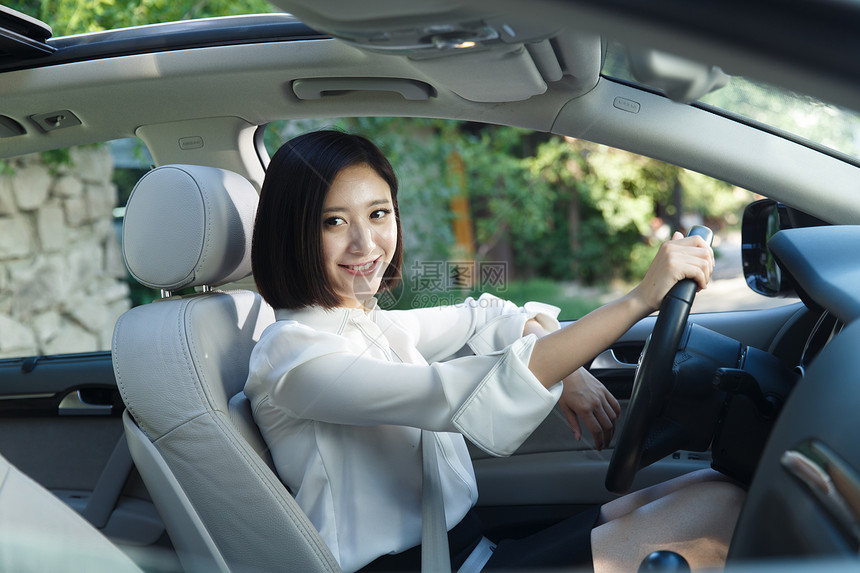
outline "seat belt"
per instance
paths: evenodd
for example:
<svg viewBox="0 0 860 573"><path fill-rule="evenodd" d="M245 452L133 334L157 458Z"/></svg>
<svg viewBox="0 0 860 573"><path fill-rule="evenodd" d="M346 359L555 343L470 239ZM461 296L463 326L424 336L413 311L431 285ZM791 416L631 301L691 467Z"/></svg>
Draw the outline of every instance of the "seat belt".
<svg viewBox="0 0 860 573"><path fill-rule="evenodd" d="M133 462L124 433L122 433L101 474L94 488L86 506L81 512L82 516L98 529L102 529L106 526L113 511L120 499L123 490L133 468Z"/></svg>
<svg viewBox="0 0 860 573"><path fill-rule="evenodd" d="M423 475L422 490L422 534L421 569L423 573L450 573L451 569L448 543L447 528L435 443L435 438L432 432L423 429L421 433L422 455L422 471Z"/></svg>

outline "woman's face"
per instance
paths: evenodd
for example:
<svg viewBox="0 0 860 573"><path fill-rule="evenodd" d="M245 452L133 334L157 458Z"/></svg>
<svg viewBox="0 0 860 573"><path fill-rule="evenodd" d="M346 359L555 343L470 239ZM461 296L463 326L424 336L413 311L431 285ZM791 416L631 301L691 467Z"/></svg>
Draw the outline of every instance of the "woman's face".
<svg viewBox="0 0 860 573"><path fill-rule="evenodd" d="M322 239L324 266L328 277L343 306L362 307L366 301L377 293L384 273L395 253L397 240L397 225L389 185L370 166L361 164L348 167L339 172L328 191L323 207L323 226Z"/></svg>

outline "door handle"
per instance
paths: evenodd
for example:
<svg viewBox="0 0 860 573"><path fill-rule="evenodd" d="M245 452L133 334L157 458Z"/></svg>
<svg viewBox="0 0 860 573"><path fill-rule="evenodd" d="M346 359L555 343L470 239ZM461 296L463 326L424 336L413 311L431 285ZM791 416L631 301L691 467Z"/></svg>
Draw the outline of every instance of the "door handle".
<svg viewBox="0 0 860 573"><path fill-rule="evenodd" d="M58 407L58 411L59 415L111 415L113 408L112 404L102 404L89 402L84 399L81 390L77 390L68 394L63 398Z"/></svg>
<svg viewBox="0 0 860 573"><path fill-rule="evenodd" d="M635 370L638 365L634 363L628 363L620 361L612 349L607 349L594 358L588 370L613 370L626 369Z"/></svg>

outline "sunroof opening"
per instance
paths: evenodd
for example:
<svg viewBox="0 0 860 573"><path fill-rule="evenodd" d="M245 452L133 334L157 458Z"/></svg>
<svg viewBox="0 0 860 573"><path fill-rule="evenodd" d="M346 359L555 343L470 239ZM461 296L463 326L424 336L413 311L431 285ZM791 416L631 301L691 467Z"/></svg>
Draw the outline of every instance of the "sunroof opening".
<svg viewBox="0 0 860 573"><path fill-rule="evenodd" d="M23 59L44 56L52 53L56 49L46 43L47 39L51 37L52 33L51 27L37 19L0 4L0 60L7 59Z"/></svg>

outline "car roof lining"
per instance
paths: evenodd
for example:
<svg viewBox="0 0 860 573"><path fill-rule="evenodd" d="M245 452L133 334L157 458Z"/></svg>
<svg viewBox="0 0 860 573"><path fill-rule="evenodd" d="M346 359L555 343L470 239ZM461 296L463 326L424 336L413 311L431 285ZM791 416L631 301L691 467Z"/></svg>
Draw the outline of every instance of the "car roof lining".
<svg viewBox="0 0 860 573"><path fill-rule="evenodd" d="M426 74L406 56L373 57L340 41L327 39L206 47L83 61L42 68L7 72L0 89L1 113L26 128L26 134L0 138L0 156L4 157L157 132L147 143L159 163L178 161L190 154L176 148L179 138L198 135L187 131L187 126L214 118L233 118L252 128L274 120L365 115L446 118L508 125L578 137L674 162L775 198L825 219L824 212L837 213L846 222L860 221L852 198L860 184L856 168L823 153L804 154L800 162L801 144L770 136L701 109L675 104L664 97L602 79L589 92L571 75L547 84L546 92L524 100L487 104L464 99L443 82ZM356 77L360 70L361 81L380 79L422 82L434 88L434 96L411 102L395 91L342 90L315 100L301 100L293 93L292 82L297 79ZM194 151L195 161L235 169L258 184L260 175L245 156L231 162L218 146ZM30 118L58 110L71 110L82 124L44 133ZM728 144L706 135L735 130L757 141L757 146ZM620 99L605 100L605 90L619 90L619 96L646 106L635 113L618 108ZM827 173L826 197L803 199L804 191L824 184L820 173ZM238 142L217 144L235 150ZM225 137L245 132L232 128ZM225 125L233 125L233 119L225 119ZM631 130L631 122L642 126Z"/></svg>
<svg viewBox="0 0 860 573"><path fill-rule="evenodd" d="M824 0L820 2L788 1L778 2L777 13L772 4L742 0L715 0L692 3L685 0L536 0L524 3L519 0L493 0L493 10L514 13L526 12L532 18L574 22L584 30L597 30L606 38L623 38L626 44L637 44L676 54L701 62L719 65L726 73L749 77L820 98L831 103L857 109L857 86L860 81L860 71L855 56L860 52L860 8L857 3L838 0ZM274 0L281 6L293 0Z"/></svg>
<svg viewBox="0 0 860 573"><path fill-rule="evenodd" d="M180 50L70 63L51 67L7 72L0 90L2 113L27 127L27 134L0 140L0 157L134 136L139 126L206 117L239 116L258 126L278 118L363 115L411 115L518 124L534 129L549 130L556 115L570 97L564 88L564 80L534 100L495 104L489 107L465 100L438 82L414 69L407 60L398 57L367 59L361 51L334 40L311 40ZM357 77L357 69L366 78L395 78L423 82L433 86L437 95L423 102L409 102L399 95L357 91L315 101L299 101L290 87L294 79ZM35 128L29 117L61 108L73 111L81 120L83 125L46 134ZM199 94L197 98L181 95Z"/></svg>

